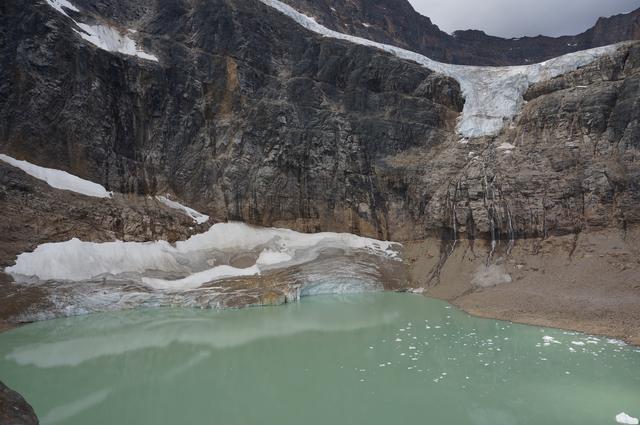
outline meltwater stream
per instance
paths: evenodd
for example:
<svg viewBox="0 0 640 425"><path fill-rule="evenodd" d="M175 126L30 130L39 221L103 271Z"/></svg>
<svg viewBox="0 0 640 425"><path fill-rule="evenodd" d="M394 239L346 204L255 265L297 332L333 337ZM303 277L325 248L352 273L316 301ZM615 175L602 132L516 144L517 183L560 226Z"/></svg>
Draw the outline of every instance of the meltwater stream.
<svg viewBox="0 0 640 425"><path fill-rule="evenodd" d="M611 424L622 410L633 416L640 416L640 350L617 342L575 333L473 318L441 302L410 294L377 293L355 295L310 297L285 306L237 310L143 309L52 320L31 324L0 334L0 379L23 394L32 403L43 424L306 424L510 424Z"/></svg>

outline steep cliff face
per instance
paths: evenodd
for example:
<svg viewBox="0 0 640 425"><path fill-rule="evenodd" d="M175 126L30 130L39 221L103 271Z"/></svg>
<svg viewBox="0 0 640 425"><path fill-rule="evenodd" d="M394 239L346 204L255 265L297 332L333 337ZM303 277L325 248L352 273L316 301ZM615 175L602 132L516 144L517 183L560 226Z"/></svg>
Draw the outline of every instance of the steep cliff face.
<svg viewBox="0 0 640 425"><path fill-rule="evenodd" d="M637 221L638 191L638 46L624 46L612 58L605 58L575 72L531 87L525 97L529 102L511 126L496 137L460 141L454 128L464 101L457 81L375 49L319 36L300 27L289 18L255 0L173 1L148 0L132 6L127 2L76 2L80 11L60 13L45 3L6 2L4 6L1 81L0 150L85 177L118 192L145 194L172 192L216 220L239 220L262 225L280 225L307 231L339 230L387 239L404 240L432 235L493 240L571 233L590 227L624 226ZM125 32L158 61L105 51L80 38L73 20L103 24Z"/></svg>
<svg viewBox="0 0 640 425"><path fill-rule="evenodd" d="M287 4L315 18L324 25L335 30L404 48L421 53L435 60L450 63L470 65L519 65L541 62L565 54L624 41L640 39L640 8L630 13L606 18L600 18L593 27L581 34L554 38L542 36L507 39L488 35L479 30L464 30L449 34L442 31L428 18L421 15L415 11L407 0L373 0L351 1L319 0L285 0Z"/></svg>
<svg viewBox="0 0 640 425"><path fill-rule="evenodd" d="M4 151L102 183L108 189L121 192L150 193L172 191L218 220L239 219L258 224L301 223L305 231L332 228L388 237L384 207L374 166L381 157L415 148L427 150L444 142L452 133L463 102L456 82L419 66L371 49L320 37L292 24L288 18L254 0L220 1L147 5L141 18L133 12L119 19L135 29L142 44L161 59L159 63L99 50L77 37L70 19L44 4L8 3L3 26L13 35L4 48L2 122L0 145ZM108 19L127 10L112 6Z"/></svg>

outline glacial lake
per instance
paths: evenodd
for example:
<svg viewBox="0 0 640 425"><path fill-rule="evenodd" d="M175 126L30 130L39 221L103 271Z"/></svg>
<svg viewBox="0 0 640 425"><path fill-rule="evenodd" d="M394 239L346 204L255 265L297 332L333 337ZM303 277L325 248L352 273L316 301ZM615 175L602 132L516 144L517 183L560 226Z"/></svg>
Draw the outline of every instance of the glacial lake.
<svg viewBox="0 0 640 425"><path fill-rule="evenodd" d="M474 318L442 302L416 295L388 293L369 294L309 297L285 306L231 310L209 310L158 308L106 313L34 323L0 334L0 379L23 395L34 407L43 424L113 425L260 424L367 424L472 424L476 425L553 424L615 424L615 415L621 412L640 417L640 350L615 341L576 333Z"/></svg>

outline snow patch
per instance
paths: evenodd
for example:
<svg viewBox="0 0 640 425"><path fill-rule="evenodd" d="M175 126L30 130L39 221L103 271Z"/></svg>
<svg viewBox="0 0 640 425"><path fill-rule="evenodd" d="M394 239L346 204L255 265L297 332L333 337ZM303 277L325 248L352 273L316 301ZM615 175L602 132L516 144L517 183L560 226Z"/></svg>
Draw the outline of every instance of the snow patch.
<svg viewBox="0 0 640 425"><path fill-rule="evenodd" d="M48 5L60 13L70 18L82 31L75 30L82 38L100 49L111 52L115 52L138 57L142 59L158 62L158 57L147 53L138 47L135 41L116 29L105 25L90 25L78 22L71 18L65 9L77 12L80 10L67 0L46 0ZM128 32L134 34L136 30L129 29Z"/></svg>
<svg viewBox="0 0 640 425"><path fill-rule="evenodd" d="M615 418L617 423L624 424L634 425L638 425L640 423L639 422L638 418L635 418L623 412L615 416Z"/></svg>
<svg viewBox="0 0 640 425"><path fill-rule="evenodd" d="M112 52L116 52L141 58L147 60L158 62L158 57L147 53L138 47L135 41L126 35L111 27L103 25L89 25L75 22L82 31L76 31L82 38L100 49Z"/></svg>
<svg viewBox="0 0 640 425"><path fill-rule="evenodd" d="M48 5L64 15L69 16L65 10L64 11L65 8L72 11L77 12L79 12L79 9L77 8L72 4L66 0L46 0L46 1Z"/></svg>
<svg viewBox="0 0 640 425"><path fill-rule="evenodd" d="M175 201L173 201L163 196L156 196L157 200L166 206L173 209L179 210L183 212L194 220L198 224L203 224L209 220L209 216L200 213L194 210Z"/></svg>
<svg viewBox="0 0 640 425"><path fill-rule="evenodd" d="M265 4L292 18L295 22L309 30L327 37L344 40L357 44L377 48L397 56L402 59L413 61L425 67L453 78L459 82L465 99L465 105L457 129L463 137L471 138L497 135L505 124L516 116L524 103L523 94L532 84L567 73L590 63L599 57L612 53L618 48L616 44L572 53L537 64L507 67L488 67L455 65L438 62L417 53L385 44L331 30L319 24L312 18L277 0L260 0Z"/></svg>
<svg viewBox="0 0 640 425"><path fill-rule="evenodd" d="M59 189L66 190L82 194L88 196L103 198L111 198L112 192L107 191L103 186L93 182L85 180L61 170L42 167L25 161L16 159L4 154L0 154L0 160L20 169L33 177L45 182L50 186Z"/></svg>

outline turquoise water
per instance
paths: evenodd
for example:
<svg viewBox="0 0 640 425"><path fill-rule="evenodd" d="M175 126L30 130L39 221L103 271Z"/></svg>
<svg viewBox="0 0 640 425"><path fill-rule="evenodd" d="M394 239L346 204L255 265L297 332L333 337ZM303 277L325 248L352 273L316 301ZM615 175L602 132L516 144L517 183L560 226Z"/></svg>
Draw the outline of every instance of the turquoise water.
<svg viewBox="0 0 640 425"><path fill-rule="evenodd" d="M43 424L229 424L487 424L615 424L614 416L624 410L633 416L640 416L640 351L605 338L473 318L441 302L414 295L383 293L342 296L309 297L300 302L279 307L221 311L182 309L154 309L102 314L40 322L0 334L0 379L23 394L32 403Z"/></svg>

